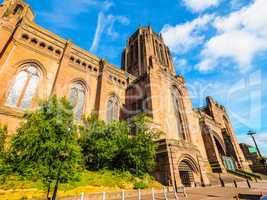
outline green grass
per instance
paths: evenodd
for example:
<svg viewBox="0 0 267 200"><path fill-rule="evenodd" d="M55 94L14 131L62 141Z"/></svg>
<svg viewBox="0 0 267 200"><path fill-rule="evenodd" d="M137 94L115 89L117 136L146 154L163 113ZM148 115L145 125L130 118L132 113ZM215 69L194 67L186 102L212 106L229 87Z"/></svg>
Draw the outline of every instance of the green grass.
<svg viewBox="0 0 267 200"><path fill-rule="evenodd" d="M128 172L124 172L105 170L95 172L91 171L85 171L77 174L76 180L71 182L67 184L61 184L59 188L59 196L79 195L81 192L90 193L105 191L117 191L121 189L127 190L131 190L135 188L139 185L144 186L151 188L158 188L162 186L150 176L146 175L142 178L137 177L133 175ZM9 176L4 183L0 184L0 199L7 200L19 200L23 198L44 197L45 195L45 189L40 181L24 180L18 176Z"/></svg>

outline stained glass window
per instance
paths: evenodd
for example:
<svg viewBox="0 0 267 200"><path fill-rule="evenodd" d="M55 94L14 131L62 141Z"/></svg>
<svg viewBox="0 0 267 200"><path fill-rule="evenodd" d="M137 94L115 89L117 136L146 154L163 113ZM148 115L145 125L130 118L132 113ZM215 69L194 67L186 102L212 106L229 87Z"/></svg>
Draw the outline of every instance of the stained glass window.
<svg viewBox="0 0 267 200"><path fill-rule="evenodd" d="M73 107L74 115L76 120L80 120L84 110L85 100L85 90L81 83L78 82L73 84L70 90L69 99Z"/></svg>
<svg viewBox="0 0 267 200"><path fill-rule="evenodd" d="M25 109L29 108L31 104L32 99L36 92L38 84L40 79L40 75L39 71L35 66L34 64L27 64L23 69L23 70L18 73L12 86L8 96L6 102L7 105L15 107L19 107Z"/></svg>
<svg viewBox="0 0 267 200"><path fill-rule="evenodd" d="M180 92L176 89L178 88L173 88L172 91L172 99L175 113L176 117L176 121L178 136L183 139L185 139L184 132L183 134L182 122L182 118L183 106L181 101L181 97Z"/></svg>

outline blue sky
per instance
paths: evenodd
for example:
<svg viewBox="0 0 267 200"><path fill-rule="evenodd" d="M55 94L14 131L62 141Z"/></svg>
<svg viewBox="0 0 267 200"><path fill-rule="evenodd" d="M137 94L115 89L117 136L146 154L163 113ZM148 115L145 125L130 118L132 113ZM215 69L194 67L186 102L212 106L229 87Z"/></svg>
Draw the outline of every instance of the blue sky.
<svg viewBox="0 0 267 200"><path fill-rule="evenodd" d="M240 142L251 143L251 139L245 135L250 128L258 132L257 139L263 152L267 155L267 49L267 0L159 0L155 1L149 0L138 1L134 0L121 1L117 0L49 0L44 1L26 0L32 7L36 14L36 22L47 29L67 39L71 39L76 44L120 67L120 57L128 36L134 32L139 25L151 25L156 32L161 32L166 43L171 49L177 73L184 75L191 94L194 107L204 106L206 96L214 96L217 101L225 106L231 118Z"/></svg>

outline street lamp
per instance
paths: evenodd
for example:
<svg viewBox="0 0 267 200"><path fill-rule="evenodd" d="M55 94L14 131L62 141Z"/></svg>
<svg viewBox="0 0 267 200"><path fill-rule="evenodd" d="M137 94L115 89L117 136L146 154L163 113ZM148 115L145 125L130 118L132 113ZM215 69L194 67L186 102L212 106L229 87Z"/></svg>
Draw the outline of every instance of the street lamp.
<svg viewBox="0 0 267 200"><path fill-rule="evenodd" d="M262 162L264 169L265 170L266 170L265 165L265 157L264 159L259 149L254 136L254 135L257 133L251 130L248 130L250 131L246 134L250 136L251 136L252 139L254 143L258 154L260 158L261 163Z"/></svg>

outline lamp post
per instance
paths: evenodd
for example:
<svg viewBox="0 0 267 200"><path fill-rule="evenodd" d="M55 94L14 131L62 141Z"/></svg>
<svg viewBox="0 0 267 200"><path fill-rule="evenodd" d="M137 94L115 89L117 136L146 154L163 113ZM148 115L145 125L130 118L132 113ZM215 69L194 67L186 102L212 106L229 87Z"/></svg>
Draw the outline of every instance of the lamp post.
<svg viewBox="0 0 267 200"><path fill-rule="evenodd" d="M265 170L266 170L265 161L265 157L264 159L259 149L256 141L254 135L256 135L256 132L255 132L251 130L249 130L247 134L247 135L251 136L252 139L254 143L258 154L260 158L261 163L262 162L264 169Z"/></svg>

